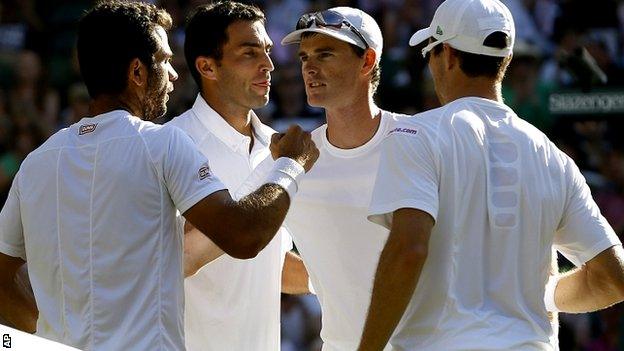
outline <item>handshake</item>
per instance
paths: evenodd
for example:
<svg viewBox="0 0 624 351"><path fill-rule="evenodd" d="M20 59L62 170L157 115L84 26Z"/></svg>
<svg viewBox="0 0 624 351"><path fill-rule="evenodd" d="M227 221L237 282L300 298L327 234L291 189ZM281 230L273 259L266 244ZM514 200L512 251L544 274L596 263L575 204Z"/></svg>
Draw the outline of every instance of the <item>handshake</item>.
<svg viewBox="0 0 624 351"><path fill-rule="evenodd" d="M309 132L303 131L301 127L293 125L284 133L277 133L273 134L270 145L270 149L273 159L277 159L280 157L287 157L293 159L303 166L306 172L310 170L318 158L319 156L319 151L315 144L311 139L311 135Z"/></svg>

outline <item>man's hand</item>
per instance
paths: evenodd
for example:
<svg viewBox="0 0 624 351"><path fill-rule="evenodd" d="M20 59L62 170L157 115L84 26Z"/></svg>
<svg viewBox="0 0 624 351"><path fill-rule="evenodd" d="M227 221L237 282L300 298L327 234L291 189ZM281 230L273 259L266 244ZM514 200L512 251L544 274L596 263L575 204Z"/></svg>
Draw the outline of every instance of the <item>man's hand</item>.
<svg viewBox="0 0 624 351"><path fill-rule="evenodd" d="M0 316L6 321L16 328L25 332L34 333L36 329L36 324L38 316L38 311L30 286L23 280L27 280L26 272L18 273L25 263L22 259L13 257L0 253Z"/></svg>
<svg viewBox="0 0 624 351"><path fill-rule="evenodd" d="M311 169L313 165L319 157L319 150L311 139L311 134L302 130L299 126L294 125L288 128L287 133L277 133L272 136L270 148L273 158L286 157L291 158L301 164L307 172Z"/></svg>

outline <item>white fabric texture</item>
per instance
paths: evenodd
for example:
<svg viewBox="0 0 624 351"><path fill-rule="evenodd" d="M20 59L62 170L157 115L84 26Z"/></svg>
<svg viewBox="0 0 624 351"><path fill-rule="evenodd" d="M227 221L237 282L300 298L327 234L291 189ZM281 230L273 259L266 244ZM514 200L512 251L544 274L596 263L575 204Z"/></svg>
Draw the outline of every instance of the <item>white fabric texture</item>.
<svg viewBox="0 0 624 351"><path fill-rule="evenodd" d="M358 345L370 300L375 269L387 235L388 231L367 221L366 217L379 160L380 144L392 123L407 116L382 111L380 126L373 138L362 146L352 149L340 149L330 144L326 136L327 125L321 126L311 134L320 152L319 159L302 180L285 222L304 261L322 309L322 326L321 335L324 351L340 351L355 350Z"/></svg>
<svg viewBox="0 0 624 351"><path fill-rule="evenodd" d="M199 273L185 279L185 333L187 350L270 351L280 350L280 307L281 275L285 254L293 247L290 235L282 228L271 242L254 259L242 260L223 255L200 269ZM232 193L234 198L239 199L257 189L264 181L252 183L248 178L261 162L266 161L271 167L274 163L268 147L273 130L260 122L254 114L251 120L254 131L254 144L250 154L249 149L251 138L240 134L232 127L198 95L192 108L167 124L184 130L194 141L201 152L211 159L211 169Z"/></svg>
<svg viewBox="0 0 624 351"><path fill-rule="evenodd" d="M56 133L26 158L16 176L7 201L0 215L0 249L3 253L27 259L29 274L39 311L36 335L82 349L95 350L183 350L183 307L182 236L176 220L176 207L183 212L208 195L225 187L211 174L206 158L198 152L190 139L180 131L140 120L124 111L113 111L91 118L85 118L73 125Z"/></svg>
<svg viewBox="0 0 624 351"><path fill-rule="evenodd" d="M504 104L481 98L469 97L456 100L440 108L416 115L397 124L384 143L380 165L370 210L371 220L390 227L392 212L400 208L415 208L429 213L436 221L430 240L428 257L411 301L391 340L393 350L455 350L460 349L497 350L557 350L557 328L549 321L544 303L545 287L552 267L553 245L574 263L580 265L620 241L599 211L580 172L571 159L553 145L544 134L520 118Z"/></svg>

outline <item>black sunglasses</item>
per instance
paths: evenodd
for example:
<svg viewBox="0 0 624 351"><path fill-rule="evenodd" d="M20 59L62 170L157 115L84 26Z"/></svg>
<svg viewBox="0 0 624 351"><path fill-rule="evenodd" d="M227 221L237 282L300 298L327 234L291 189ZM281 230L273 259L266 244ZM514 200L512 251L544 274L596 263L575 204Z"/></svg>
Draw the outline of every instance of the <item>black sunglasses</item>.
<svg viewBox="0 0 624 351"><path fill-rule="evenodd" d="M352 25L344 16L337 12L330 10L324 10L326 11L308 13L301 16L298 21L296 27L297 30L310 28L314 25L318 27L329 27L339 29L345 27L352 31L362 42L367 50L370 46L364 37L355 26Z"/></svg>

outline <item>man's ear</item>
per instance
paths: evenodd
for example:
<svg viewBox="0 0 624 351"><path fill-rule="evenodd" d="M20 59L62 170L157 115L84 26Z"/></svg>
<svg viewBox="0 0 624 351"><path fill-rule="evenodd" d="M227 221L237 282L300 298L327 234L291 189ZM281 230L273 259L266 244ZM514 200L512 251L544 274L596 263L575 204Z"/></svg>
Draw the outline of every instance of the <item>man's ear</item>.
<svg viewBox="0 0 624 351"><path fill-rule="evenodd" d="M138 87L146 86L147 82L148 74L148 70L144 63L140 59L136 58L131 61L128 70L128 80L129 84L132 84Z"/></svg>
<svg viewBox="0 0 624 351"><path fill-rule="evenodd" d="M457 51L454 49L449 45L445 43L443 43L443 49L444 63L447 69L450 70L454 68L455 66L459 64L458 59Z"/></svg>
<svg viewBox="0 0 624 351"><path fill-rule="evenodd" d="M377 62L377 53L371 48L367 48L364 54L364 63L362 67L362 72L365 76L366 75L370 74L375 67Z"/></svg>
<svg viewBox="0 0 624 351"><path fill-rule="evenodd" d="M216 80L217 78L216 73L216 69L218 65L216 60L210 57L202 56L198 56L195 61L195 68L200 75L203 79L212 80Z"/></svg>

